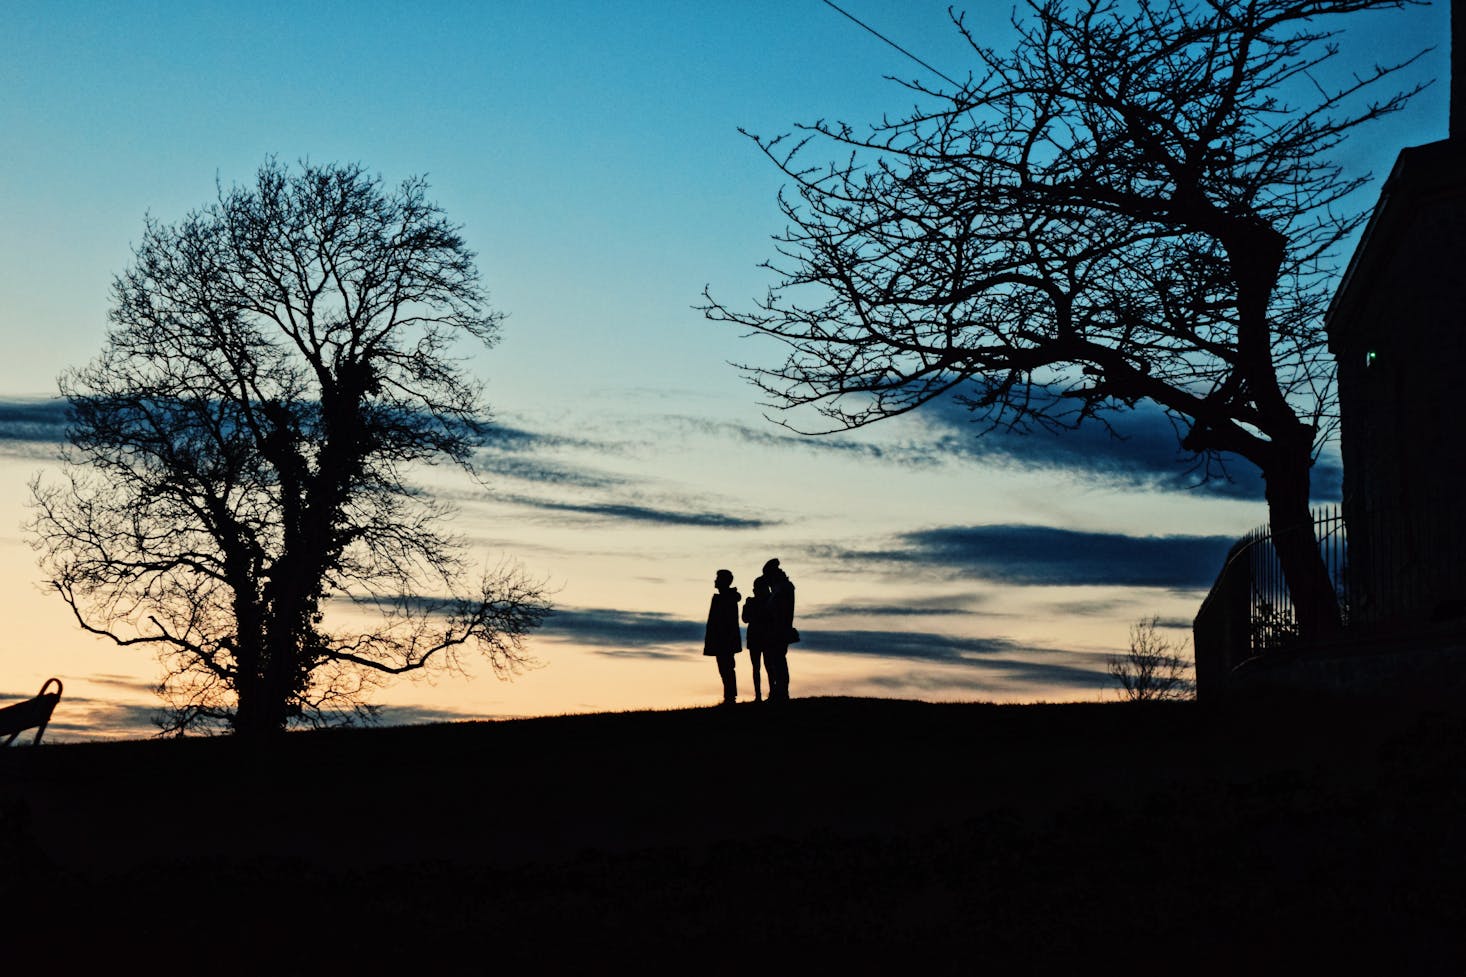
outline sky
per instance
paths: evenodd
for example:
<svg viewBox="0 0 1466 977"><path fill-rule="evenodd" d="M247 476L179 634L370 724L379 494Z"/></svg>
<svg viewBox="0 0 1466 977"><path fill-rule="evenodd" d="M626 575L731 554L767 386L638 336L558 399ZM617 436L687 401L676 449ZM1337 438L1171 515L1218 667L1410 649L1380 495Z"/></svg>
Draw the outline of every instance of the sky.
<svg viewBox="0 0 1466 977"><path fill-rule="evenodd" d="M497 427L485 454L487 488L438 470L424 477L459 507L454 524L481 562L515 561L552 590L557 611L528 647L536 664L508 682L482 668L393 685L378 697L386 723L712 705L722 690L700 642L714 570L729 567L746 594L765 559L777 556L798 587L801 641L790 654L791 694L1018 702L1114 698L1106 666L1138 619L1159 616L1168 636L1189 650L1189 625L1231 541L1265 520L1258 478L1238 463L1234 482L1197 483L1162 416L1138 410L1118 442L1095 430L1060 437L976 436L962 411L939 406L855 433L810 438L780 427L733 363L774 364L778 349L700 315L701 290L747 309L771 281L758 264L773 254L780 175L739 128L767 137L822 118L865 124L910 109L913 97L890 78L939 80L823 2L130 3L9 1L0 8L0 530L0 703L32 694L53 674L67 685L48 740L151 736L158 666L145 651L115 648L84 635L44 585L22 528L31 478L48 475L64 425L54 379L101 351L112 278L126 268L147 216L169 223L212 201L217 186L248 182L264 159L359 162L391 183L419 174L474 250L492 305L506 315L501 341L466 364L485 383ZM1366 207L1400 148L1445 137L1447 5L1438 3L1347 20L1339 64L1359 70L1433 46L1407 77L1440 81L1339 154L1349 171L1375 174ZM848 0L840 6L944 73L960 78L969 64L944 2ZM970 4L967 22L995 48L1012 41L1008 5ZM1338 464L1325 456L1314 487L1320 501L1337 498ZM746 656L739 659L743 698L751 692Z"/></svg>

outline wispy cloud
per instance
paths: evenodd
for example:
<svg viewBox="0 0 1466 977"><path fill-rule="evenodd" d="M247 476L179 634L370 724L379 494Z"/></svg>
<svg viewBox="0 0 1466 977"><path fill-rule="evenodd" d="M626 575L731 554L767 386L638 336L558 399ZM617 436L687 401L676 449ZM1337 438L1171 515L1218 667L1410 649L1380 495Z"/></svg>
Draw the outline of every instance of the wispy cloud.
<svg viewBox="0 0 1466 977"><path fill-rule="evenodd" d="M479 457L482 467L496 479L508 479L534 483L538 485L596 490L611 489L626 485L628 478L608 472L582 460L569 461L551 456L563 452L581 456L600 457L624 454L628 448L623 442L588 437L583 434L571 436L546 430L495 422L488 425Z"/></svg>
<svg viewBox="0 0 1466 977"><path fill-rule="evenodd" d="M158 730L155 720L160 711L161 703L146 705L113 701L73 695L64 695L54 711L43 737L42 743L146 738L156 735ZM35 733L24 733L18 742L29 742Z"/></svg>
<svg viewBox="0 0 1466 977"><path fill-rule="evenodd" d="M140 680L135 676L116 674L94 674L87 676L87 681L92 684L106 686L129 693L151 695L156 693L156 683Z"/></svg>
<svg viewBox="0 0 1466 977"><path fill-rule="evenodd" d="M549 512L616 522L729 529L755 529L778 524L766 519L725 511L718 503L690 497L675 497L666 502L648 502L646 481L605 471L586 459L622 456L650 446L664 447L664 440L642 443L621 438L597 438L583 433L573 437L544 432L521 426L493 425L490 430L483 457L484 465L496 479L508 479L535 486L533 492L495 492L494 500ZM549 455L566 450L581 460L567 460ZM569 490L578 497L568 498L562 490Z"/></svg>
<svg viewBox="0 0 1466 977"><path fill-rule="evenodd" d="M503 452L496 452L482 459L484 471L495 480L508 479L544 486L592 490L612 489L626 484L626 478L600 470L588 465L559 462L539 456L521 457Z"/></svg>
<svg viewBox="0 0 1466 977"><path fill-rule="evenodd" d="M775 419L761 425L748 425L676 415L665 416L663 422L687 436L724 438L776 449L855 456L903 467L926 468L955 463L971 463L1023 470L1059 472L1124 487L1155 491L1196 493L1216 497L1255 501L1263 499L1264 484L1255 466L1235 456L1214 459L1209 473L1204 458L1181 449L1179 433L1169 417L1155 405L1140 405L1113 418L1114 431L1093 423L1073 431L1055 432L988 429L974 423L970 411L948 398L925 405L906 419L916 433L904 439L878 440L850 432L813 436L800 434L779 426ZM1342 487L1342 471L1336 451L1329 449L1313 469L1313 495L1320 499L1337 499Z"/></svg>
<svg viewBox="0 0 1466 977"><path fill-rule="evenodd" d="M990 600L984 595L940 595L931 597L914 596L900 602L886 600L859 598L805 612L802 617L809 620L823 620L853 617L906 617L984 615L990 613L978 609Z"/></svg>
<svg viewBox="0 0 1466 977"><path fill-rule="evenodd" d="M669 525L708 527L731 529L753 529L778 524L765 520L709 511L681 510L620 502L568 502L522 495L500 496L506 501L546 511L571 513L611 520Z"/></svg>
<svg viewBox="0 0 1466 977"><path fill-rule="evenodd" d="M1133 608L1137 602L1134 598L1122 597L1115 597L1107 599L1073 600L1058 601L1047 604L1046 609L1056 617L1099 617L1112 616L1128 608Z"/></svg>
<svg viewBox="0 0 1466 977"><path fill-rule="evenodd" d="M527 427L495 421L484 423L483 449L514 452L536 452L553 449L568 448L602 447L603 443L577 436L572 436L540 430L533 430Z"/></svg>
<svg viewBox="0 0 1466 977"><path fill-rule="evenodd" d="M749 425L681 415L665 415L661 420L685 437L726 439L757 446L831 454L850 455L873 459L889 459L905 465L923 466L940 464L943 459L940 453L932 451L930 444L874 442L852 433L843 432L818 436L800 434L783 427L771 420L759 425Z"/></svg>
<svg viewBox="0 0 1466 977"><path fill-rule="evenodd" d="M900 534L891 547L869 550L833 548L824 555L839 562L883 562L1006 584L1067 586L1084 585L1138 586L1180 589L1209 587L1235 538L1227 536L1137 536L1069 530L1029 525L942 526Z"/></svg>
<svg viewBox="0 0 1466 977"><path fill-rule="evenodd" d="M801 628L802 640L796 647L799 653L821 652L868 656L962 666L995 679L1045 685L1103 685L1107 674L1104 660L1096 655L1032 645L1003 637L957 636L916 631ZM982 687L980 681L974 681L973 688Z"/></svg>
<svg viewBox="0 0 1466 977"><path fill-rule="evenodd" d="M0 454L31 459L50 461L55 459L57 450L64 440L68 420L66 403L58 399L0 399Z"/></svg>
<svg viewBox="0 0 1466 977"><path fill-rule="evenodd" d="M1223 458L1224 467L1207 475L1203 458L1180 448L1180 433L1170 417L1153 405L1140 405L1113 418L1114 432L1094 423L1059 433L1036 431L1027 433L1001 428L986 430L977 424L967 409L950 399L931 403L911 417L931 435L927 450L952 457L1021 468L1062 471L1102 479L1113 484L1153 490L1194 492L1213 496L1255 501L1263 499L1264 485L1258 470L1241 458ZM1335 452L1328 451L1312 471L1314 498L1337 499L1342 487L1342 470Z"/></svg>
<svg viewBox="0 0 1466 977"><path fill-rule="evenodd" d="M68 419L66 402L59 399L11 399L0 401L0 442L60 443L63 439Z"/></svg>
<svg viewBox="0 0 1466 977"><path fill-rule="evenodd" d="M472 714L419 705L395 705L379 707L377 718L381 725L411 725L511 718L507 715L488 715Z"/></svg>
<svg viewBox="0 0 1466 977"><path fill-rule="evenodd" d="M940 616L960 616L974 614L971 610L953 607L922 607L894 604L850 604L845 606L827 607L803 615L805 619L818 619L847 618L853 616L888 617Z"/></svg>
<svg viewBox="0 0 1466 977"><path fill-rule="evenodd" d="M616 649L616 653L648 657L665 657L663 649L675 646L701 645L705 622L674 617L664 613L591 608L565 608L556 610L544 624L540 633L547 637L568 637L581 644L604 648Z"/></svg>

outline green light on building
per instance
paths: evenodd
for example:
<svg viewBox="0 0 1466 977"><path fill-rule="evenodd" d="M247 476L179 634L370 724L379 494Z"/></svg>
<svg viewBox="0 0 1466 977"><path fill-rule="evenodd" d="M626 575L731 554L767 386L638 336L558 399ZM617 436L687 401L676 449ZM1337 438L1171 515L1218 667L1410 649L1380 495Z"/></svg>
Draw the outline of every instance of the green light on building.
<svg viewBox="0 0 1466 977"><path fill-rule="evenodd" d="M1376 362L1378 355L1376 350L1371 349L1365 352L1365 364L1366 368L1373 366Z"/></svg>

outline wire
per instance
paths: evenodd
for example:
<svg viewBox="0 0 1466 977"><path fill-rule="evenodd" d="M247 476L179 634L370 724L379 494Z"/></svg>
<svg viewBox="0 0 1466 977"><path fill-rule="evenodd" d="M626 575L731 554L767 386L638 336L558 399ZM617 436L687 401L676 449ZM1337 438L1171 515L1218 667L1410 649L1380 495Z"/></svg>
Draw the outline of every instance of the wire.
<svg viewBox="0 0 1466 977"><path fill-rule="evenodd" d="M961 84L915 55L845 10L830 0L822 0L825 4L918 64L955 86L962 88Z"/></svg>

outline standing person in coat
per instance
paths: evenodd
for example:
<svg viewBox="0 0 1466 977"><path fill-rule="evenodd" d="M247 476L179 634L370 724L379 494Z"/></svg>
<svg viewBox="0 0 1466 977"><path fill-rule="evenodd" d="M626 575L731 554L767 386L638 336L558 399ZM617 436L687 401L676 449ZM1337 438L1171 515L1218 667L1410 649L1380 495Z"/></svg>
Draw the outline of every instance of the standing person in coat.
<svg viewBox="0 0 1466 977"><path fill-rule="evenodd" d="M736 702L737 694L735 655L742 650L742 638L739 623L739 609L741 598L739 591L732 587L733 575L730 570L720 569L716 574L714 582L716 589L711 601L705 635L704 656L715 656L723 687L723 705L731 705Z"/></svg>
<svg viewBox="0 0 1466 977"><path fill-rule="evenodd" d="M747 625L746 642L751 662L756 702L762 700L761 659L770 644L767 616L770 604L770 589L768 580L760 575L753 583L754 593L744 601L742 619ZM771 670L769 676L771 694L774 687L774 678Z"/></svg>
<svg viewBox="0 0 1466 977"><path fill-rule="evenodd" d="M771 559L763 566L763 576L769 582L770 592L767 601L767 613L764 617L767 639L764 649L764 657L769 675L770 692L769 697L770 702L784 702L789 700L789 673L787 661L787 649L792 640L796 640L793 622L795 606L795 589L793 583L781 568L778 559Z"/></svg>

